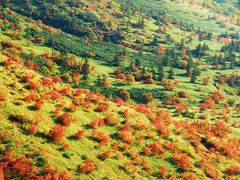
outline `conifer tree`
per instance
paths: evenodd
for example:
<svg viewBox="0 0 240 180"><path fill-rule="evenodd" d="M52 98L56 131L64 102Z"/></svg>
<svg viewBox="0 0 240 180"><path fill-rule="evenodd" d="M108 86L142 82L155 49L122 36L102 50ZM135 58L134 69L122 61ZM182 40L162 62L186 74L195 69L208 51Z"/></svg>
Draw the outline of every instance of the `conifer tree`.
<svg viewBox="0 0 240 180"><path fill-rule="evenodd" d="M168 73L168 78L170 79L174 79L174 72L173 67L174 66L170 65Z"/></svg>
<svg viewBox="0 0 240 180"><path fill-rule="evenodd" d="M197 67L199 66L195 66L194 65L193 70L190 82L193 83L195 83L197 79L197 76L199 76L201 72L199 68Z"/></svg>
<svg viewBox="0 0 240 180"><path fill-rule="evenodd" d="M159 81L162 81L164 78L165 77L163 64L161 63L159 63L159 70L158 68L159 79L158 77Z"/></svg>
<svg viewBox="0 0 240 180"><path fill-rule="evenodd" d="M89 72L90 74L90 69L89 60L87 59L85 59L82 70L83 78L85 80L89 79L88 78Z"/></svg>

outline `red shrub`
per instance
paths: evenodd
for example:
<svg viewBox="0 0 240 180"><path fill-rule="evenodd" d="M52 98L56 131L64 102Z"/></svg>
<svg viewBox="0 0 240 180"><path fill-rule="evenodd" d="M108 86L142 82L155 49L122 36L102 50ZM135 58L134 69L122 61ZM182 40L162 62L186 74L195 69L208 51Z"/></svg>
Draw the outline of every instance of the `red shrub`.
<svg viewBox="0 0 240 180"><path fill-rule="evenodd" d="M97 113L98 112L103 112L104 111L109 107L105 104L101 104L97 107L99 108L96 108Z"/></svg>
<svg viewBox="0 0 240 180"><path fill-rule="evenodd" d="M236 111L239 115L240 113L240 104L237 104L236 107Z"/></svg>
<svg viewBox="0 0 240 180"><path fill-rule="evenodd" d="M223 121L221 120L220 120L216 121L216 122L213 129L212 128L212 133L216 136L221 138L225 138L230 131L231 133L231 130L229 126Z"/></svg>
<svg viewBox="0 0 240 180"><path fill-rule="evenodd" d="M161 166L160 169L160 173L161 177L165 178L167 175L168 171L167 167L163 166Z"/></svg>
<svg viewBox="0 0 240 180"><path fill-rule="evenodd" d="M58 142L62 140L64 137L66 133L65 128L64 127L60 125L57 125L53 127L52 131L51 138L54 142Z"/></svg>
<svg viewBox="0 0 240 180"><path fill-rule="evenodd" d="M59 117L62 109L62 107L56 107L54 114L55 119L56 118Z"/></svg>
<svg viewBox="0 0 240 180"><path fill-rule="evenodd" d="M39 87L39 83L37 82L30 82L27 87L29 87L27 88L31 90L35 90Z"/></svg>
<svg viewBox="0 0 240 180"><path fill-rule="evenodd" d="M146 124L139 122L137 122L137 125L136 123L134 128L137 130L147 130L147 128L148 128Z"/></svg>
<svg viewBox="0 0 240 180"><path fill-rule="evenodd" d="M104 123L104 120L103 120L98 117L95 118L91 120L93 121L90 122L90 126L94 129L95 129L100 126L102 126L106 123Z"/></svg>
<svg viewBox="0 0 240 180"><path fill-rule="evenodd" d="M67 150L71 149L71 145L69 144L63 144L63 150Z"/></svg>
<svg viewBox="0 0 240 180"><path fill-rule="evenodd" d="M166 137L170 135L171 133L171 131L168 126L167 126L162 122L160 122L160 121L156 119L152 122L153 124L162 136L166 136Z"/></svg>
<svg viewBox="0 0 240 180"><path fill-rule="evenodd" d="M171 91L176 88L179 84L179 82L174 80L166 79L162 82L162 84L165 90L170 91Z"/></svg>
<svg viewBox="0 0 240 180"><path fill-rule="evenodd" d="M108 80L106 80L102 82L104 86L109 87L111 84L112 83Z"/></svg>
<svg viewBox="0 0 240 180"><path fill-rule="evenodd" d="M38 129L37 125L31 125L29 126L28 127L28 132L33 135L37 133Z"/></svg>
<svg viewBox="0 0 240 180"><path fill-rule="evenodd" d="M0 93L0 101L5 101L7 99L7 95L2 93Z"/></svg>
<svg viewBox="0 0 240 180"><path fill-rule="evenodd" d="M60 77L58 76L54 77L53 78L53 82L56 83L61 82L62 81Z"/></svg>
<svg viewBox="0 0 240 180"><path fill-rule="evenodd" d="M80 172L83 173L87 174L90 173L94 172L96 170L96 166L93 164L92 160L86 160L84 164L80 167Z"/></svg>
<svg viewBox="0 0 240 180"><path fill-rule="evenodd" d="M207 176L213 179L219 179L219 173L215 167L209 162L205 161L203 161L203 160L199 162L200 166L200 168L204 171Z"/></svg>
<svg viewBox="0 0 240 180"><path fill-rule="evenodd" d="M164 147L169 150L175 150L176 148L176 146L173 142L167 141L166 140L165 145Z"/></svg>
<svg viewBox="0 0 240 180"><path fill-rule="evenodd" d="M55 100L60 98L61 97L61 93L60 95L57 91L52 91L50 92L49 93L49 94L51 98L51 99Z"/></svg>
<svg viewBox="0 0 240 180"><path fill-rule="evenodd" d="M15 63L12 59L8 58L10 59L5 60L3 63L4 66L9 66Z"/></svg>
<svg viewBox="0 0 240 180"><path fill-rule="evenodd" d="M36 176L37 178L38 170L37 168L32 166L31 162L26 157L22 157L18 159L16 159L9 155L10 156L2 157L1 156L1 160L2 162L0 168L4 173L4 178L2 179L13 179L17 177L21 179L35 179Z"/></svg>
<svg viewBox="0 0 240 180"><path fill-rule="evenodd" d="M104 122L109 125L112 126L118 125L119 124L119 120L115 118L112 114L108 114L104 119Z"/></svg>
<svg viewBox="0 0 240 180"><path fill-rule="evenodd" d="M26 61L25 64L29 69L35 70L40 68L40 66L38 64L31 61Z"/></svg>
<svg viewBox="0 0 240 180"><path fill-rule="evenodd" d="M155 142L147 146L151 149L151 152L155 155L160 154L165 152L165 150L160 143L161 142Z"/></svg>
<svg viewBox="0 0 240 180"><path fill-rule="evenodd" d="M4 176L2 167L0 167L0 179L3 180L4 180Z"/></svg>
<svg viewBox="0 0 240 180"><path fill-rule="evenodd" d="M126 80L124 79L126 79L126 75L123 73L119 73L118 75L117 73L117 78L120 79Z"/></svg>
<svg viewBox="0 0 240 180"><path fill-rule="evenodd" d="M128 131L131 129L131 125L129 123L125 123L123 127L121 128L121 132Z"/></svg>
<svg viewBox="0 0 240 180"><path fill-rule="evenodd" d="M32 78L32 75L30 74L26 74L23 78L24 83L25 82L29 82Z"/></svg>
<svg viewBox="0 0 240 180"><path fill-rule="evenodd" d="M47 77L42 77L42 83L47 86L53 85L53 80L51 78Z"/></svg>
<svg viewBox="0 0 240 180"><path fill-rule="evenodd" d="M85 131L83 130L78 130L78 131L75 135L76 138L79 139L83 138L85 135Z"/></svg>
<svg viewBox="0 0 240 180"><path fill-rule="evenodd" d="M136 107L136 111L141 112L139 113L143 113L147 110L146 109L145 105L140 105Z"/></svg>
<svg viewBox="0 0 240 180"><path fill-rule="evenodd" d="M44 44L45 43L45 39L41 37L35 37L30 40L34 43L40 44Z"/></svg>
<svg viewBox="0 0 240 180"><path fill-rule="evenodd" d="M116 98L115 97L114 102L120 105L123 105L124 103L124 101L120 98Z"/></svg>
<svg viewBox="0 0 240 180"><path fill-rule="evenodd" d="M118 143L115 143L111 145L112 149L117 151L118 149L119 151Z"/></svg>
<svg viewBox="0 0 240 180"><path fill-rule="evenodd" d="M216 104L215 103L211 98L208 97L204 99L202 105L201 103L200 108L204 110L205 109L215 109L216 108Z"/></svg>
<svg viewBox="0 0 240 180"><path fill-rule="evenodd" d="M205 77L207 78L203 78L202 81L204 85L208 85L210 80L210 77Z"/></svg>
<svg viewBox="0 0 240 180"><path fill-rule="evenodd" d="M72 118L71 117L69 114L65 113L63 114L59 117L60 119L61 124L64 126L68 126L75 120Z"/></svg>
<svg viewBox="0 0 240 180"><path fill-rule="evenodd" d="M175 161L177 165L183 169L185 171L190 171L193 167L190 161L188 156L184 154L178 153L174 153L172 156L173 161Z"/></svg>
<svg viewBox="0 0 240 180"><path fill-rule="evenodd" d="M109 143L111 139L110 136L106 136L108 135L101 137L99 139L99 146L103 146Z"/></svg>
<svg viewBox="0 0 240 180"><path fill-rule="evenodd" d="M178 97L183 98L187 98L188 97L186 92L184 91L179 91L178 93Z"/></svg>
<svg viewBox="0 0 240 180"><path fill-rule="evenodd" d="M146 155L150 155L152 153L151 148L147 147L145 147L142 151L143 154Z"/></svg>
<svg viewBox="0 0 240 180"><path fill-rule="evenodd" d="M198 177L193 173L192 173L188 175L183 178L183 180L198 180Z"/></svg>
<svg viewBox="0 0 240 180"><path fill-rule="evenodd" d="M69 88L64 88L61 92L61 94L66 96L67 94L69 96L71 93L71 88L67 87Z"/></svg>
<svg viewBox="0 0 240 180"><path fill-rule="evenodd" d="M43 106L43 102L41 101L37 101L39 102L34 103L34 107L36 110L40 110Z"/></svg>
<svg viewBox="0 0 240 180"><path fill-rule="evenodd" d="M102 160L104 160L111 157L111 152L112 151L108 150L103 153L99 155L99 158Z"/></svg>
<svg viewBox="0 0 240 180"><path fill-rule="evenodd" d="M235 165L231 165L227 170L227 174L230 175L240 175L240 166Z"/></svg>
<svg viewBox="0 0 240 180"><path fill-rule="evenodd" d="M30 101L28 102L32 101L36 101L38 99L38 95L36 94L30 94L26 97L25 98L24 100L26 101Z"/></svg>
<svg viewBox="0 0 240 180"><path fill-rule="evenodd" d="M219 103L225 99L224 95L222 94L218 91L214 91L213 94L212 92L210 96L214 102L218 104Z"/></svg>
<svg viewBox="0 0 240 180"><path fill-rule="evenodd" d="M131 132L129 131L120 131L118 134L118 135L122 140L128 144L134 144L135 143L135 139Z"/></svg>
<svg viewBox="0 0 240 180"><path fill-rule="evenodd" d="M187 109L187 105L183 104L177 104L175 105L176 107L176 111L181 114L182 113L186 111Z"/></svg>
<svg viewBox="0 0 240 180"><path fill-rule="evenodd" d="M123 117L125 118L129 117L130 114L128 109L127 109L123 111Z"/></svg>
<svg viewBox="0 0 240 180"><path fill-rule="evenodd" d="M111 139L109 136L104 134L105 133L99 132L93 132L93 135L92 133L93 138L94 138L99 142L99 146L103 146L109 143Z"/></svg>

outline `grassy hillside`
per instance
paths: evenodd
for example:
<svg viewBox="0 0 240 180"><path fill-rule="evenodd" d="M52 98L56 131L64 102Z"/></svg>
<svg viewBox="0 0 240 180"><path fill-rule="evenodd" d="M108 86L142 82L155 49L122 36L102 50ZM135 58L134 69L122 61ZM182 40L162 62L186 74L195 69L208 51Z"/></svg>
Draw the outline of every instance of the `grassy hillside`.
<svg viewBox="0 0 240 180"><path fill-rule="evenodd" d="M23 1L3 1L0 20L0 179L85 179L240 179L239 127L240 109L240 76L239 71L240 63L239 34L239 12L234 1L222 3L194 1L140 1L113 1L103 0L93 3L87 0L77 1L38 1L32 0L27 2Z"/></svg>

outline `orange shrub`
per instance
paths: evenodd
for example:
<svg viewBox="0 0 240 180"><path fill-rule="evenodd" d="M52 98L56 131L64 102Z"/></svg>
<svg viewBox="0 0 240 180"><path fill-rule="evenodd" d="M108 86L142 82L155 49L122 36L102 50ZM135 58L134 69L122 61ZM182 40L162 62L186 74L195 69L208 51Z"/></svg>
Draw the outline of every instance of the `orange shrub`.
<svg viewBox="0 0 240 180"><path fill-rule="evenodd" d="M34 103L34 107L36 110L40 110L43 106L43 102L42 101L38 101Z"/></svg>
<svg viewBox="0 0 240 180"><path fill-rule="evenodd" d="M93 121L90 122L90 126L94 129L95 129L100 126L103 126L105 124L104 120L103 120L98 117L95 118L91 120Z"/></svg>
<svg viewBox="0 0 240 180"><path fill-rule="evenodd" d="M39 83L37 82L30 82L28 85L28 89L32 90L36 90L39 86Z"/></svg>
<svg viewBox="0 0 240 180"><path fill-rule="evenodd" d="M189 171L192 170L193 167L191 162L190 161L188 156L184 154L180 153L174 153L172 156L173 161L175 161L177 165L185 171Z"/></svg>
<svg viewBox="0 0 240 180"><path fill-rule="evenodd" d="M200 168L204 171L207 176L213 179L219 179L219 173L215 167L209 162L203 161L203 160L199 162L200 166Z"/></svg>
<svg viewBox="0 0 240 180"><path fill-rule="evenodd" d="M99 158L102 160L104 160L111 157L111 152L112 151L108 150L103 153L99 155Z"/></svg>
<svg viewBox="0 0 240 180"><path fill-rule="evenodd" d="M177 85L180 83L177 81L172 80L168 79L164 79L166 80L163 80L162 86L163 85L165 90L170 91L177 87Z"/></svg>
<svg viewBox="0 0 240 180"><path fill-rule="evenodd" d="M66 132L64 127L60 125L57 125L53 127L51 134L51 138L54 142L58 142L62 140L63 140L64 136L65 136Z"/></svg>
<svg viewBox="0 0 240 180"><path fill-rule="evenodd" d="M78 130L78 131L75 135L76 138L78 139L82 139L85 135L85 131L83 130Z"/></svg>
<svg viewBox="0 0 240 180"><path fill-rule="evenodd" d="M37 133L38 129L37 125L30 125L30 127L29 125L27 129L29 133L33 135Z"/></svg>
<svg viewBox="0 0 240 180"><path fill-rule="evenodd" d="M80 172L83 173L88 174L94 172L96 170L96 166L94 165L92 160L86 160L84 164L80 167Z"/></svg>
<svg viewBox="0 0 240 180"><path fill-rule="evenodd" d="M60 119L61 124L64 126L68 126L75 120L72 118L71 117L69 114L65 113L63 114L59 117Z"/></svg>
<svg viewBox="0 0 240 180"><path fill-rule="evenodd" d="M231 165L229 168L228 167L226 171L228 175L240 175L240 166L235 165Z"/></svg>

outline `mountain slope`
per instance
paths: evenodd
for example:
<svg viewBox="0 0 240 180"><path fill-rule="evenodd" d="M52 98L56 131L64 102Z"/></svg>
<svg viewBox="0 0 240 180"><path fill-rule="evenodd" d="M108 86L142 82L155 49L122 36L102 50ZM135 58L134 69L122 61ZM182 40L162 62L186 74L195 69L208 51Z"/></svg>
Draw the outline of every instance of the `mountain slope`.
<svg viewBox="0 0 240 180"><path fill-rule="evenodd" d="M228 34L222 33L227 29L217 24L214 28L214 33L206 32L205 26L216 23L211 18L208 22L202 15L207 12L211 15L215 14L206 8L201 9L199 4L191 6L185 1L144 2L139 0L134 2L141 6L150 7L156 13L162 6L169 11L157 18L154 13L150 15L133 3L126 4L115 1L102 0L95 3L91 1L33 1L10 1L2 11L0 21L0 152L0 178L11 179L52 179L170 179L236 179L240 178L239 130L240 126L239 121L240 103L239 92L239 75L238 70L240 65L238 43L239 37L235 28ZM183 23L175 22L173 17L194 23L194 16L203 24L198 30ZM191 17L175 10L180 7L186 11L190 10L198 12ZM61 26L64 20L69 26ZM228 29L237 25L232 23ZM221 18L224 13L219 12ZM112 24L107 22L113 20Z"/></svg>

